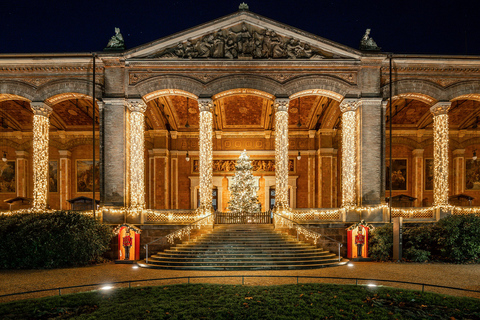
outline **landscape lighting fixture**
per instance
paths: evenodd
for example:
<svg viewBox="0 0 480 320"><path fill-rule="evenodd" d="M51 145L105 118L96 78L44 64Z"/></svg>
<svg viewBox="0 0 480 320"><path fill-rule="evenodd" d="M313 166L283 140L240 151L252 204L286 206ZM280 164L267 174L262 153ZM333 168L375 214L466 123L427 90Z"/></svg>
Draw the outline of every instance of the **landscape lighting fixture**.
<svg viewBox="0 0 480 320"><path fill-rule="evenodd" d="M113 289L113 286L108 285L100 288L102 289L100 290L109 290Z"/></svg>

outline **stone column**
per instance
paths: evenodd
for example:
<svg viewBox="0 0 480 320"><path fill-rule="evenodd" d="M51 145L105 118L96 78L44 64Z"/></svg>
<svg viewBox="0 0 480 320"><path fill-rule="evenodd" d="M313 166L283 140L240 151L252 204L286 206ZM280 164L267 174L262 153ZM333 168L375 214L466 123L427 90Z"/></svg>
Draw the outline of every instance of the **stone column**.
<svg viewBox="0 0 480 320"><path fill-rule="evenodd" d="M448 181L448 170L449 158L448 151L449 133L448 114L448 110L451 104L450 102L439 102L429 109L433 115L434 145L434 206L443 206L448 205L449 184Z"/></svg>
<svg viewBox="0 0 480 320"><path fill-rule="evenodd" d="M127 106L130 111L129 122L129 183L130 199L129 210L139 213L145 208L145 148L144 144L145 124L145 118L144 113L147 107L144 101L139 99L128 100Z"/></svg>
<svg viewBox="0 0 480 320"><path fill-rule="evenodd" d="M34 114L33 121L33 173L34 179L33 202L33 210L45 210L47 207L48 185L48 173L49 168L48 164L49 158L49 116L53 110L43 102L33 102L30 104Z"/></svg>
<svg viewBox="0 0 480 320"><path fill-rule="evenodd" d="M123 207L125 206L126 172L127 155L126 142L126 102L124 98L103 98L104 103L101 115L100 147L101 161L101 185L100 189L103 193L101 198L106 209ZM124 217L123 213L116 211L105 210L103 214L103 221L106 223L120 223L124 222Z"/></svg>
<svg viewBox="0 0 480 320"><path fill-rule="evenodd" d="M366 205L379 205L384 201L385 193L385 184L383 170L385 163L385 116L381 98L362 98L359 110L359 131L357 135L358 147L358 169L360 170L357 174L358 179L357 183L358 187L357 204ZM380 211L375 213L376 217L370 216L370 221L383 219Z"/></svg>
<svg viewBox="0 0 480 320"><path fill-rule="evenodd" d="M213 118L212 111L213 101L209 98L198 98L198 104L200 113L199 134L199 160L200 194L200 209L211 212L213 212L212 201L212 193L213 183L212 179L213 169L212 147L213 131Z"/></svg>
<svg viewBox="0 0 480 320"><path fill-rule="evenodd" d="M15 151L16 155L16 162L17 180L17 184L16 193L18 197L27 197L27 188L29 176L28 173L28 153L25 151Z"/></svg>
<svg viewBox="0 0 480 320"><path fill-rule="evenodd" d="M59 156L60 154L59 163L59 178L60 210L66 210L70 209L70 204L67 200L71 198L71 183L72 185L71 176L71 152L67 150L59 150Z"/></svg>
<svg viewBox="0 0 480 320"><path fill-rule="evenodd" d="M455 195L463 193L465 190L465 149L457 149L453 151L453 167L454 173L453 171L454 183L454 190L453 192Z"/></svg>
<svg viewBox="0 0 480 320"><path fill-rule="evenodd" d="M423 197L424 183L424 149L415 149L412 151L413 159L413 163L412 167L413 171L412 178L413 176L412 191L412 196L417 198L414 206L418 207L422 206Z"/></svg>
<svg viewBox="0 0 480 320"><path fill-rule="evenodd" d="M288 116L289 98L277 98L275 101L275 185L275 206L276 210L288 208L288 159L289 161L288 152Z"/></svg>
<svg viewBox="0 0 480 320"><path fill-rule="evenodd" d="M342 113L342 207L349 207L356 206L356 193L357 173L356 169L357 165L357 115L356 111L361 104L361 102L357 99L344 99L339 106Z"/></svg>

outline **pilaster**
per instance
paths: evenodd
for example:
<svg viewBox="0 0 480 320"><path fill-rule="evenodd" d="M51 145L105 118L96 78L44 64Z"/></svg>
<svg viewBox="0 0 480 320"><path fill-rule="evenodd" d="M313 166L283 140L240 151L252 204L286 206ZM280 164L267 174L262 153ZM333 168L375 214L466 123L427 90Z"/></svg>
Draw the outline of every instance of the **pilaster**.
<svg viewBox="0 0 480 320"><path fill-rule="evenodd" d="M412 196L418 199L414 203L414 207L421 207L423 199L424 181L424 149L415 149L412 151L413 161L413 167L412 165L413 172L412 179L413 177L412 188Z"/></svg>
<svg viewBox="0 0 480 320"><path fill-rule="evenodd" d="M72 172L71 168L71 152L67 150L59 150L59 193L60 197L59 201L61 210L66 210L70 209L70 204L67 200L71 199L71 184L72 186L71 176Z"/></svg>
<svg viewBox="0 0 480 320"><path fill-rule="evenodd" d="M464 193L465 189L465 149L457 149L453 151L453 179L454 177L453 186L453 192L455 195L459 194Z"/></svg>

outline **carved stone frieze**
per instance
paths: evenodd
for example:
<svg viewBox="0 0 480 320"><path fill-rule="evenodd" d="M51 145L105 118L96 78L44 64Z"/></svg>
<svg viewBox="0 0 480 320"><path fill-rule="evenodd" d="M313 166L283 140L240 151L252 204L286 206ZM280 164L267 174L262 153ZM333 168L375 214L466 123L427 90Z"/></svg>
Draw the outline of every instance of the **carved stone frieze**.
<svg viewBox="0 0 480 320"><path fill-rule="evenodd" d="M252 160L252 171L257 173L260 172L264 173L271 172L275 172L275 160ZM234 173L235 171L236 160L213 160L213 172L230 172ZM288 170L291 172L295 172L295 164L293 159L290 159L288 163ZM195 159L193 162L193 172L198 174L199 170L199 160Z"/></svg>
<svg viewBox="0 0 480 320"><path fill-rule="evenodd" d="M149 58L172 59L266 59L323 59L327 57L320 50L312 48L307 44L295 38L284 37L279 35L273 30L265 29L243 23L226 29L222 29L195 39L189 39L174 46L166 49L149 57Z"/></svg>

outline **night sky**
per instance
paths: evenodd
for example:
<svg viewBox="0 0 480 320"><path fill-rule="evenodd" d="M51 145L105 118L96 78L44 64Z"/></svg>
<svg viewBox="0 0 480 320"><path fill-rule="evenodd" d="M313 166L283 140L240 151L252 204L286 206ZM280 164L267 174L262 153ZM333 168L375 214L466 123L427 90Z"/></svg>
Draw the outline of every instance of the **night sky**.
<svg viewBox="0 0 480 320"><path fill-rule="evenodd" d="M3 0L0 5L0 53L35 53L86 52L101 51L114 33L114 27L120 27L128 49L135 47L234 12L238 10L239 0L167 1L113 1L109 0L81 1L66 0L60 1L41 1ZM360 1L322 1L246 0L250 11L351 47L356 48L367 27L372 29L371 35L384 52L433 54L480 55L480 27L479 16L480 4L478 0L445 1L415 0L391 0L364 2Z"/></svg>

